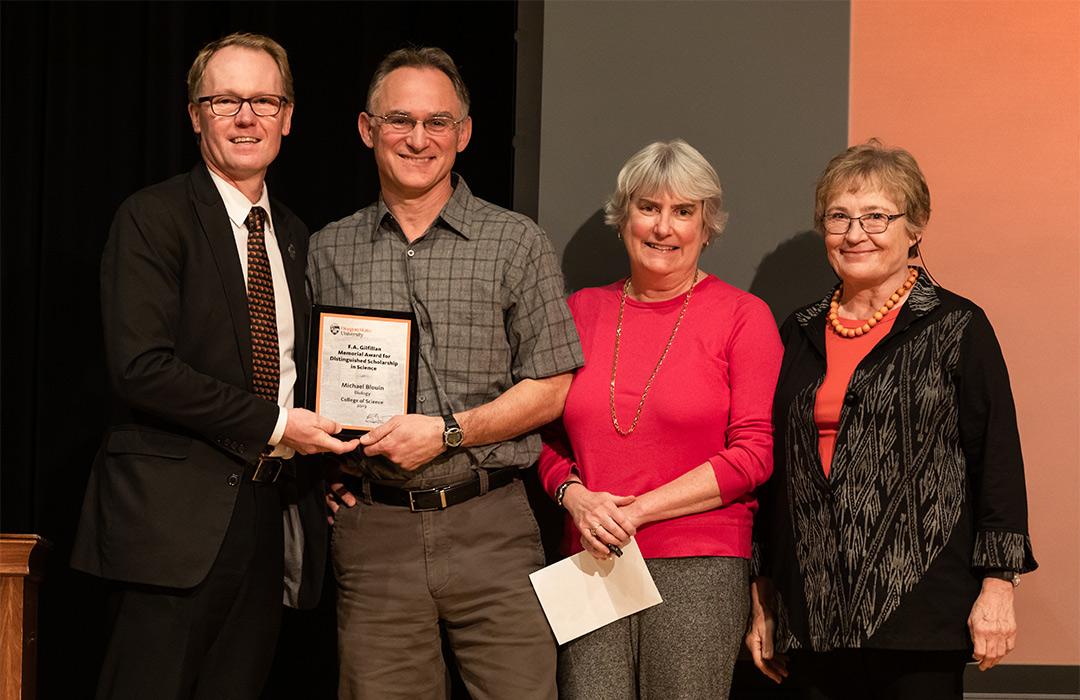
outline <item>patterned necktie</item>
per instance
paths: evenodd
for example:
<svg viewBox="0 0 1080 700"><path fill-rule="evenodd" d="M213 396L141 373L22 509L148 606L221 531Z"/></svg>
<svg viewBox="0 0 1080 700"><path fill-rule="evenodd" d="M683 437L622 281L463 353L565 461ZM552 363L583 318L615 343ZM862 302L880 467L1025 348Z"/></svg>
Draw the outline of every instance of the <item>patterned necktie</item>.
<svg viewBox="0 0 1080 700"><path fill-rule="evenodd" d="M248 232L248 304L251 327L254 393L259 397L277 404L280 375L279 360L279 349L273 281L264 239L266 212L260 207L253 207L245 221Z"/></svg>

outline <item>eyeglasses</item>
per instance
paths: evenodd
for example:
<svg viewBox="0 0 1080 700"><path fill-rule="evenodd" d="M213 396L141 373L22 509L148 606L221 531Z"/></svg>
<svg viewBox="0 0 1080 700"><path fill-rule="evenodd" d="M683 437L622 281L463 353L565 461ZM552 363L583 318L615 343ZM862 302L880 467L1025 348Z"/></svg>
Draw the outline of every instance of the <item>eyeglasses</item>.
<svg viewBox="0 0 1080 700"><path fill-rule="evenodd" d="M242 98L235 95L224 94L198 97L196 101L200 104L209 102L212 113L217 116L230 117L237 115L245 103L249 104L253 113L261 117L268 117L277 115L285 104L289 102L288 97L273 95L260 95L247 98Z"/></svg>
<svg viewBox="0 0 1080 700"><path fill-rule="evenodd" d="M827 234L843 235L847 234L853 221L858 221L863 231L868 234L877 234L884 233L893 221L906 215L906 213L895 214L891 215L879 212L871 212L858 217L852 217L839 212L833 212L822 217L823 226Z"/></svg>
<svg viewBox="0 0 1080 700"><path fill-rule="evenodd" d="M402 134L412 132L418 123L423 124L424 130L430 135L440 135L446 133L464 122L467 116L457 120L447 116L437 116L426 119L420 120L403 113L392 113L387 115L369 114L371 118L380 120L391 132Z"/></svg>

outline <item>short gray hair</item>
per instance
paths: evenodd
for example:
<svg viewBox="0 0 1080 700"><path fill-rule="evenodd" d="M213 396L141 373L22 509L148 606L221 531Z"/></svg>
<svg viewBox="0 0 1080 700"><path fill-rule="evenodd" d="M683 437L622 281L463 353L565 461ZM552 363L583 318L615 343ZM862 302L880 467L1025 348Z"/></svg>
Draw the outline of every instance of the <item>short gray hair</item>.
<svg viewBox="0 0 1080 700"><path fill-rule="evenodd" d="M470 102L468 90L453 59L443 49L436 47L407 47L390 52L381 62L374 73L367 92L365 110L370 114L379 89L386 78L392 71L404 67L438 69L448 77L465 112L456 118L464 118L469 112Z"/></svg>
<svg viewBox="0 0 1080 700"><path fill-rule="evenodd" d="M605 204L605 222L620 231L628 220L634 197L668 193L703 203L703 221L709 241L723 233L728 214L723 210L723 192L717 173L700 152L681 139L651 143L633 155L620 170L615 191Z"/></svg>

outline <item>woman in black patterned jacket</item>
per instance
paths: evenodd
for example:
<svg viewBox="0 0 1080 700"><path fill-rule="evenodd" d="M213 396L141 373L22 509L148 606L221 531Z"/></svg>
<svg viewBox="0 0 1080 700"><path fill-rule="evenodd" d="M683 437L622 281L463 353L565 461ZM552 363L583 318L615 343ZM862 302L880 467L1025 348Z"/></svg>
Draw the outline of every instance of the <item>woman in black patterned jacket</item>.
<svg viewBox="0 0 1080 700"><path fill-rule="evenodd" d="M778 682L788 674L788 649L794 675L809 698L961 698L964 662L973 657L985 671L1014 648L1013 590L1021 574L1036 569L1028 535L1024 474L1014 407L1006 367L991 325L978 305L931 283L921 268L910 267L930 214L930 197L923 175L910 154L872 140L832 158L817 184L815 220L840 284L824 298L794 313L780 329L785 351L774 407L775 470L756 521L761 573L752 586L753 611L747 641L758 668Z"/></svg>

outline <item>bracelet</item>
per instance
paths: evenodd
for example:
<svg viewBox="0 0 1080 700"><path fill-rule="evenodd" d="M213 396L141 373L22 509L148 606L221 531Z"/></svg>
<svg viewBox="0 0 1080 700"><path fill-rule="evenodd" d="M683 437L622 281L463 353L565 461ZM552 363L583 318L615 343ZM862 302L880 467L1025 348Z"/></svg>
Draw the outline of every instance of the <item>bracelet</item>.
<svg viewBox="0 0 1080 700"><path fill-rule="evenodd" d="M563 482L557 489L555 493L555 500L559 508L563 507L563 500L566 492L569 487L574 484L581 484L581 480L571 479Z"/></svg>

